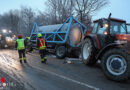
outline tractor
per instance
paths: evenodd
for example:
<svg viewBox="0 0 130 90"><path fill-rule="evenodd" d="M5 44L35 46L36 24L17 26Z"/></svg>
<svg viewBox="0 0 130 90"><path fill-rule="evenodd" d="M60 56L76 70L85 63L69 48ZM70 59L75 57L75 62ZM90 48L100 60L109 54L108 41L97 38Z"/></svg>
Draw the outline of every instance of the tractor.
<svg viewBox="0 0 130 90"><path fill-rule="evenodd" d="M99 59L101 63L102 71L103 71L105 76L110 79L116 81L123 81L128 79L130 75L130 35L127 30L127 25L125 20L118 19L114 18L111 18L111 13L108 18L104 18L97 20L94 21L94 24L92 32L89 34L84 35L83 41L82 44L81 53L83 64L91 66L94 65Z"/></svg>

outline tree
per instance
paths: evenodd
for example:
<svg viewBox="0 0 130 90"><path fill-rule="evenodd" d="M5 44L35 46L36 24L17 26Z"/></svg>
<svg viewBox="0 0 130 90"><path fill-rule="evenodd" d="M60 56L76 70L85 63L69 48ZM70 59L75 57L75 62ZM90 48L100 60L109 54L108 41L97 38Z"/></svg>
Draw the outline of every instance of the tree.
<svg viewBox="0 0 130 90"><path fill-rule="evenodd" d="M4 13L1 17L0 23L1 29L5 29L10 30L15 34L18 34L19 32L19 27L18 29L19 25L20 18L19 15L19 11L17 10L10 10L8 13Z"/></svg>
<svg viewBox="0 0 130 90"><path fill-rule="evenodd" d="M18 14L19 14L19 11L17 10L12 11L12 9L9 13L10 26L10 30L12 30L15 35L16 33L16 36L19 32L19 24L20 18Z"/></svg>
<svg viewBox="0 0 130 90"><path fill-rule="evenodd" d="M21 10L10 10L9 12L5 13L4 14L0 16L0 28L3 29L12 30L13 33L16 34L16 35L21 33L22 34L25 36L29 36L32 30L32 29L34 22L35 18L35 14L31 8L25 7L21 7Z"/></svg>
<svg viewBox="0 0 130 90"><path fill-rule="evenodd" d="M32 29L34 22L35 18L35 14L32 9L33 8L22 6L21 9L21 21L20 22L21 26L21 30L24 31L24 35L27 36L29 36L32 30Z"/></svg>
<svg viewBox="0 0 130 90"><path fill-rule="evenodd" d="M89 25L91 23L92 17L95 13L106 5L108 4L108 0L75 0L76 2L75 8L76 14L76 15L81 22L87 25Z"/></svg>
<svg viewBox="0 0 130 90"><path fill-rule="evenodd" d="M55 24L62 23L70 16L74 14L74 1L72 0L48 0L47 3L47 4L49 7L49 9L47 10L51 11L47 13L51 15L50 16L52 17L52 23Z"/></svg>
<svg viewBox="0 0 130 90"><path fill-rule="evenodd" d="M88 26L91 26L92 19L95 14L96 14L98 10L102 9L104 6L108 4L108 0L47 0L46 2L47 10L46 10L43 12L39 11L37 15L35 13L30 7L22 6L21 9L17 10L11 10L8 12L1 15L0 16L0 29L5 29L12 30L14 34L22 33L25 36L29 36L32 30L33 26L33 25L35 21L42 25L57 24L64 23L64 22L69 16L73 16L77 18L83 23Z"/></svg>
<svg viewBox="0 0 130 90"><path fill-rule="evenodd" d="M8 28L10 23L9 20L9 16L6 12L5 14L1 15L0 22L0 26L1 30L4 28Z"/></svg>
<svg viewBox="0 0 130 90"><path fill-rule="evenodd" d="M36 22L41 25L46 25L51 24L50 17L47 13L39 11L39 12L35 19Z"/></svg>

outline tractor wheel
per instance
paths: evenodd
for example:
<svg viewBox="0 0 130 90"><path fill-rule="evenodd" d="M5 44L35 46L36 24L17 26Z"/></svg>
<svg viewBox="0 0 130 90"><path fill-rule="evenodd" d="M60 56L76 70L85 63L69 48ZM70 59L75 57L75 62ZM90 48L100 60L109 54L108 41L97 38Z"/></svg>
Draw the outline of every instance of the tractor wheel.
<svg viewBox="0 0 130 90"><path fill-rule="evenodd" d="M121 49L112 49L106 52L105 53L102 58L101 65L102 65L102 69L105 75L110 79L116 81L120 81L127 80L129 76L130 72L130 60L128 60L129 58L128 59L128 54L124 51Z"/></svg>
<svg viewBox="0 0 130 90"><path fill-rule="evenodd" d="M58 46L56 49L56 57L59 59L64 59L66 56L66 47L64 46Z"/></svg>
<svg viewBox="0 0 130 90"><path fill-rule="evenodd" d="M91 66L95 64L96 62L96 60L94 54L95 49L92 41L90 38L86 38L83 43L81 51L82 60L84 64Z"/></svg>

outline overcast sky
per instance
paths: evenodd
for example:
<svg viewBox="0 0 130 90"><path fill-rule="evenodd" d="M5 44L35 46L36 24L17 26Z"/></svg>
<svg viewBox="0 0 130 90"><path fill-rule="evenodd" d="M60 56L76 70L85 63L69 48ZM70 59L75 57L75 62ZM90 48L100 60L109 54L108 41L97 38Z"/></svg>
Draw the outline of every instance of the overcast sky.
<svg viewBox="0 0 130 90"><path fill-rule="evenodd" d="M110 4L105 7L103 8L105 9L100 10L96 15L95 17L94 15L94 19L96 19L104 17L108 17L108 16L110 12L112 13L112 17L114 17L126 20L129 24L130 22L130 0L109 0ZM45 9L44 2L45 4L45 0L0 0L0 14L2 14L10 10L11 9L19 9L21 5L26 6L32 7L35 11L39 10L43 10Z"/></svg>
<svg viewBox="0 0 130 90"><path fill-rule="evenodd" d="M108 17L109 13L111 12L112 13L112 17L123 19L127 21L129 24L130 22L130 0L109 0L110 4L109 2L109 6L108 4L107 7L103 7L105 8L101 10L96 14L98 15L94 17L95 19L103 17Z"/></svg>

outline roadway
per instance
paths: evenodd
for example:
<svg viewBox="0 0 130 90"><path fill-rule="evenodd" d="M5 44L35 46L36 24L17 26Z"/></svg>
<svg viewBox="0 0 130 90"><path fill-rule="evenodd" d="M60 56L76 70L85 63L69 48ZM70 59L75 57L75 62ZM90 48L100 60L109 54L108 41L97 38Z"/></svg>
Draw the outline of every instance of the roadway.
<svg viewBox="0 0 130 90"><path fill-rule="evenodd" d="M9 85L5 87L3 87L3 89L12 90L12 89L15 90L130 90L130 80L129 80L125 82L115 82L107 79L103 74L101 70L100 65L96 65L93 67L88 67L83 64L80 60L74 60L72 64L64 63L64 60L56 59L55 57L49 56L48 55L48 60L47 64L43 64L40 62L40 58L37 52L27 54L27 64L24 63L22 64L19 63L17 51L15 50L1 50L0 53L0 78L3 77L5 78L7 84L12 82L13 84L14 85ZM0 89L2 89L1 87L0 85Z"/></svg>

